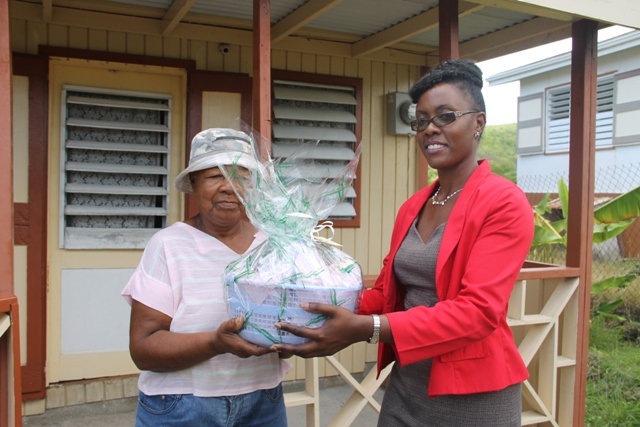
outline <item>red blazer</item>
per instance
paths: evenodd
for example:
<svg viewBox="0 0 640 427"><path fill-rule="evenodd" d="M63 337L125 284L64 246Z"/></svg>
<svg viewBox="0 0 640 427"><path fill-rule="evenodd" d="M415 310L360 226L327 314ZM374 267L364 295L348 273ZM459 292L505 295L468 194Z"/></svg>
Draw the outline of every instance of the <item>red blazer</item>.
<svg viewBox="0 0 640 427"><path fill-rule="evenodd" d="M379 344L378 370L380 370L396 359L402 366L433 357L428 393L432 397L444 394L466 394L499 390L528 379L528 371L521 358L506 320L508 301L518 274L528 253L533 237L533 211L524 194L517 186L502 177L492 174L488 162L484 159L465 184L447 221L436 266L436 288L439 301L433 308L419 307L404 311L405 288L396 281L393 271L394 257L413 222L432 193L437 183L417 192L400 208L391 239L390 252L384 259L383 268L373 288L364 293L358 314L387 314L394 339L394 344Z"/></svg>

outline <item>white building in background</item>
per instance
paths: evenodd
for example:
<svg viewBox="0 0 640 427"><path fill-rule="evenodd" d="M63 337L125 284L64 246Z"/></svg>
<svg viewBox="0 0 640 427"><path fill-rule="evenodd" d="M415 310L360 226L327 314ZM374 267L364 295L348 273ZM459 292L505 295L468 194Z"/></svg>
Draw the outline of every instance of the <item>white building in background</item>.
<svg viewBox="0 0 640 427"><path fill-rule="evenodd" d="M553 193L557 191L557 180L561 177L567 179L569 164L569 140L570 52L541 61L490 76L487 80L491 86L520 81L520 95L518 99L517 138L517 183L528 193ZM596 143L596 175L595 194L610 194L621 193L640 185L640 31L634 31L599 43L598 48L598 77Z"/></svg>

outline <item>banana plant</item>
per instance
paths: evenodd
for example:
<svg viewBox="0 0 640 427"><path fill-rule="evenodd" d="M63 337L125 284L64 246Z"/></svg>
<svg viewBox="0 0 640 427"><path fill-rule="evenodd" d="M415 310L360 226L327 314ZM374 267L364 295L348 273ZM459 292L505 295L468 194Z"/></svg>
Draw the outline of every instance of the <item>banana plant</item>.
<svg viewBox="0 0 640 427"><path fill-rule="evenodd" d="M594 210L593 243L601 243L622 233L640 214L640 186L637 187L610 200ZM565 181L561 178L558 182L558 193L562 211L562 219L554 222L548 221L543 215L551 211L547 206L549 199L549 193L534 207L535 225L535 233L532 248L545 245L560 244L566 246L566 237L568 206L568 191Z"/></svg>
<svg viewBox="0 0 640 427"><path fill-rule="evenodd" d="M640 186L633 189L610 200L594 209L593 243L601 243L618 235L631 225L635 219L640 216ZM541 201L534 207L535 231L532 248L536 248L553 245L560 244L566 247L566 238L568 207L568 188L563 178L558 181L558 193L562 211L562 219L552 222L543 216L551 211L548 207L549 194L545 195ZM620 289L625 287L634 280L636 276L632 274L622 276L611 277L598 282L592 283L591 291L592 295L598 294L610 289ZM611 312L622 303L622 300L604 302L594 309L593 314L605 316L622 320L622 318Z"/></svg>

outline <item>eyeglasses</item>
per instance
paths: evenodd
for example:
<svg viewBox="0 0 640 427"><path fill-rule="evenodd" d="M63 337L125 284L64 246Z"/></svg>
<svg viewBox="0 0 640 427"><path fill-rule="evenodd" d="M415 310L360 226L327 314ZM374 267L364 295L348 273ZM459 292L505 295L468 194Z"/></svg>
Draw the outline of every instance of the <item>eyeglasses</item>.
<svg viewBox="0 0 640 427"><path fill-rule="evenodd" d="M431 123L438 127L442 127L447 125L455 121L459 117L467 114L474 113L478 113L478 110L468 110L466 111L458 111L443 113L435 116L430 119L420 119L411 121L410 124L412 130L417 132L421 132L425 130L429 125Z"/></svg>

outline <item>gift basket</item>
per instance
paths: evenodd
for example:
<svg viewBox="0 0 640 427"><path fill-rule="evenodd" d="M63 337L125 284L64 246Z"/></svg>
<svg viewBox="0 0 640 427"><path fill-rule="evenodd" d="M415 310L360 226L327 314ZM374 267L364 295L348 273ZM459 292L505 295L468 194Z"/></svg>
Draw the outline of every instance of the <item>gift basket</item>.
<svg viewBox="0 0 640 427"><path fill-rule="evenodd" d="M225 291L231 317L243 316L245 325L238 334L249 342L268 347L275 343L300 344L308 340L275 328L276 321L314 328L324 324L324 316L307 312L299 306L304 302L318 302L344 307L352 311L358 308L363 288L363 278L361 268L355 260L341 250L331 241L333 229L330 221L323 222L343 199L354 178L361 149L357 149L351 161L335 176L331 177L326 168L309 160L317 146L317 142L304 144L286 159L263 159L248 181L228 178L244 205L251 222L269 237L264 243L227 266L224 275ZM319 237L323 229L330 233L328 237Z"/></svg>

